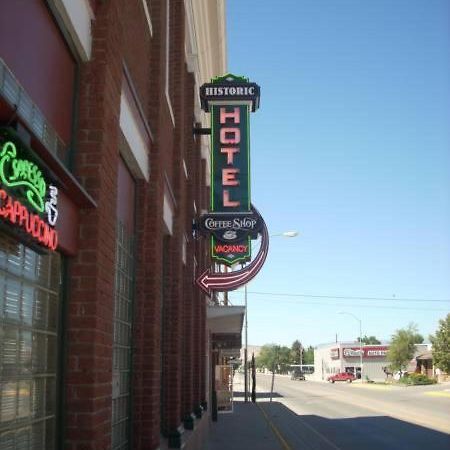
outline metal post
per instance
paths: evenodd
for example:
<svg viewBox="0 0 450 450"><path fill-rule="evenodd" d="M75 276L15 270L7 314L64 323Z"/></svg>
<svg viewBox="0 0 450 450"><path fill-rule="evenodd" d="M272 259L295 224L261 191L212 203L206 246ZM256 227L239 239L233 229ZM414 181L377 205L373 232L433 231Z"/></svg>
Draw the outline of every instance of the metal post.
<svg viewBox="0 0 450 450"><path fill-rule="evenodd" d="M251 399L254 404L256 401L256 369L254 353L252 351L252 386Z"/></svg>
<svg viewBox="0 0 450 450"><path fill-rule="evenodd" d="M304 372L303 371L302 365L303 363L303 345L300 343L300 371Z"/></svg>
<svg viewBox="0 0 450 450"><path fill-rule="evenodd" d="M274 361L272 369L272 378L271 387L270 398L270 402L272 402L273 393L274 387L275 375L275 371L278 366L279 360L279 346L277 346L275 347L276 353L276 361L275 361Z"/></svg>
<svg viewBox="0 0 450 450"><path fill-rule="evenodd" d="M244 326L245 330L245 336L244 359L244 381L245 385L244 390L244 399L246 403L248 400L248 354L247 356L248 348L248 322L247 318L248 314L247 307L247 285L245 285L245 322Z"/></svg>
<svg viewBox="0 0 450 450"><path fill-rule="evenodd" d="M363 383L363 358L362 339L362 328L361 321L359 318L359 322L360 346L360 367L361 383Z"/></svg>
<svg viewBox="0 0 450 450"><path fill-rule="evenodd" d="M363 357L362 336L362 320L360 319L352 313L343 311L339 311L338 314L346 314L351 316L356 320L359 322L359 332L360 362L360 367L361 383L363 383ZM356 376L356 366L355 368L355 378Z"/></svg>
<svg viewBox="0 0 450 450"><path fill-rule="evenodd" d="M271 385L270 398L270 402L272 402L273 392L274 387L275 373L275 367L273 367L272 370L272 378Z"/></svg>

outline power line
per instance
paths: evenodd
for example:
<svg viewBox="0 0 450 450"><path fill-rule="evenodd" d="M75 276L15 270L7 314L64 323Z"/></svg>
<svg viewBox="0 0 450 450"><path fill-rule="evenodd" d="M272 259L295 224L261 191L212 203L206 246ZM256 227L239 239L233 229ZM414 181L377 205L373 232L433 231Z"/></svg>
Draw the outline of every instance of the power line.
<svg viewBox="0 0 450 450"><path fill-rule="evenodd" d="M365 305L357 304L359 305L351 304L345 304L339 303L339 307L348 307L355 308L353 307L362 308L377 309L381 310L385 309L402 310L427 311L431 311L448 312L448 309L434 308L422 307L424 308L416 307L418 308L403 306L375 305ZM321 302L301 301L301 302L293 300L285 300L283 299L276 302L285 303L299 305L332 306L338 306L333 303ZM273 301L272 299L264 298L260 298L259 301ZM247 293L250 294L250 292Z"/></svg>
<svg viewBox="0 0 450 450"><path fill-rule="evenodd" d="M408 298L398 298L394 296L390 298L386 297L376 297L354 296L323 295L307 294L281 293L268 292L252 291L248 291L248 293L259 295L286 297L318 298L334 299L341 300L357 300L380 301L391 301L426 302L431 302L448 303L450 306L450 299L442 299ZM235 291L239 293L243 293L243 291Z"/></svg>

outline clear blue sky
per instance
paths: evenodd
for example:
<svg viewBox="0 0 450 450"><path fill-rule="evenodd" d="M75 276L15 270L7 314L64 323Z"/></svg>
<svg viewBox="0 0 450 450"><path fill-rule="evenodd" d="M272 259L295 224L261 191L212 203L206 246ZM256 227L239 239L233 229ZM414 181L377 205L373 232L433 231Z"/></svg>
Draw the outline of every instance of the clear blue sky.
<svg viewBox="0 0 450 450"><path fill-rule="evenodd" d="M337 311L349 311L362 320L363 333L387 340L397 330L414 321L426 339L450 309L450 4L447 0L284 0L278 2L255 0L226 0L229 72L247 76L261 86L261 107L251 118L252 199L264 217L272 234L293 229L301 233L295 238L272 237L269 257L263 269L249 285L249 344L260 345L271 342L289 345L297 338L307 345L334 341L336 332L339 340L354 340L358 334L358 321ZM242 290L229 295L233 304L241 304L244 298ZM346 299L284 296L280 294L338 296ZM388 300L351 299L347 297L382 297ZM401 301L403 297L424 301Z"/></svg>

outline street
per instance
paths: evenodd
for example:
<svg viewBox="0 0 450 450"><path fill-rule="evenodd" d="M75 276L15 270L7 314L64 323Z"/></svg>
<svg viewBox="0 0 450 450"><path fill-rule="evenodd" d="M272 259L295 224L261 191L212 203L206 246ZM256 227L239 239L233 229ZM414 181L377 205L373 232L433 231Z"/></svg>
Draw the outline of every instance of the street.
<svg viewBox="0 0 450 450"><path fill-rule="evenodd" d="M440 385L409 387L404 387L350 383L339 383L331 384L309 381L292 381L289 377L276 375L275 380L273 401L269 402L271 375L257 374L257 399L267 419L277 431L285 449L362 450L416 449L445 450L450 449L450 385Z"/></svg>

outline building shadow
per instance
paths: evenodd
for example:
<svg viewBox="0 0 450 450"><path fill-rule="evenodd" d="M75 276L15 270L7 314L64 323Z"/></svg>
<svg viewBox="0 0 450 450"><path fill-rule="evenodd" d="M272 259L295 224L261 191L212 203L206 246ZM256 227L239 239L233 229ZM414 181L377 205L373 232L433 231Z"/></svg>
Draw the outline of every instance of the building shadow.
<svg viewBox="0 0 450 450"><path fill-rule="evenodd" d="M318 449L323 450L450 450L450 435L408 422L386 416L376 416L332 419L314 415L298 415L281 403L276 402L260 402L259 406L288 443L292 450Z"/></svg>
<svg viewBox="0 0 450 450"><path fill-rule="evenodd" d="M271 397L270 393L268 392L256 392L256 399L267 399ZM245 397L245 392L241 391L234 391L233 396L235 398ZM273 392L272 397L273 398L282 398L283 396L277 392ZM251 391L250 390L247 397L251 398Z"/></svg>

